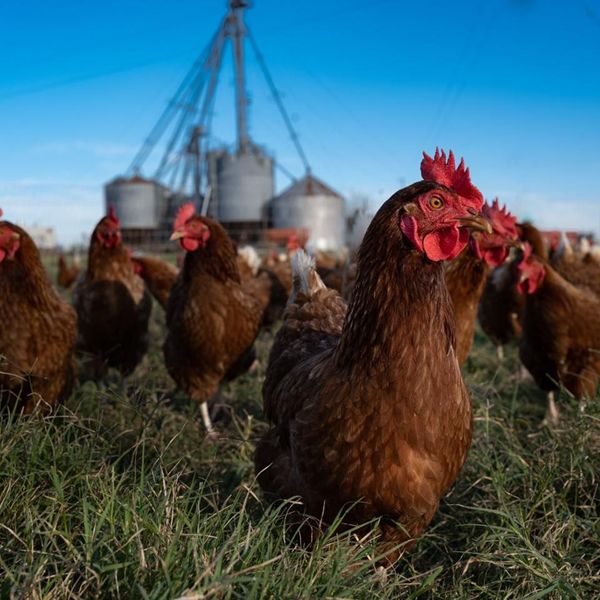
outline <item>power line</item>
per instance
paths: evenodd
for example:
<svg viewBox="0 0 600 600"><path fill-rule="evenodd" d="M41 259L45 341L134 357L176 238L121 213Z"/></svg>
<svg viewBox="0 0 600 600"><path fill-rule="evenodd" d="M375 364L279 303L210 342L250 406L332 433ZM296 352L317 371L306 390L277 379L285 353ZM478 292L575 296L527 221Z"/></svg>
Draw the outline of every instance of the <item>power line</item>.
<svg viewBox="0 0 600 600"><path fill-rule="evenodd" d="M24 89L18 90L12 92L0 93L0 101L17 98L23 96L34 94L68 86L82 82L100 78L120 73L132 71L168 61L183 56L183 52L179 54L161 58L162 59L147 61L135 65L121 66L116 68L85 75L80 75L71 77L61 80L39 85Z"/></svg>
<svg viewBox="0 0 600 600"><path fill-rule="evenodd" d="M127 66L121 66L114 68L75 76L8 92L0 93L0 101L39 93L73 85L83 82L120 73L132 71L186 56L188 52L186 51L164 57ZM267 32L276 33L298 27L300 25L328 21L364 8L364 4L361 2L356 5L320 16L290 23L289 24L266 30ZM102 40L105 47L107 42L124 37L130 38L132 34L127 32L122 36L111 36ZM391 2L395 0L381 0L377 2L371 2L370 7ZM148 34L148 31L155 32L155 30L137 30L132 35L137 35L142 32ZM180 26L172 23L167 29L173 29ZM161 27L160 34L164 34L165 28ZM61 56L56 53L52 57Z"/></svg>

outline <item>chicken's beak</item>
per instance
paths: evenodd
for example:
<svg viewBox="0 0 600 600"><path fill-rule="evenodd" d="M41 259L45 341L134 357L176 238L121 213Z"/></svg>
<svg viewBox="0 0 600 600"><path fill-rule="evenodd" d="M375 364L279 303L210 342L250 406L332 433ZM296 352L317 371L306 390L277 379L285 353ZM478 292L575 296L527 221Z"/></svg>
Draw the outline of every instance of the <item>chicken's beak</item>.
<svg viewBox="0 0 600 600"><path fill-rule="evenodd" d="M175 241L181 239L185 237L185 232L181 230L175 230L170 237L170 241Z"/></svg>
<svg viewBox="0 0 600 600"><path fill-rule="evenodd" d="M458 219L460 227L465 227L475 231L480 231L485 232L491 234L493 231L492 227L489 221L482 216L476 215L472 215L474 216L469 216Z"/></svg>

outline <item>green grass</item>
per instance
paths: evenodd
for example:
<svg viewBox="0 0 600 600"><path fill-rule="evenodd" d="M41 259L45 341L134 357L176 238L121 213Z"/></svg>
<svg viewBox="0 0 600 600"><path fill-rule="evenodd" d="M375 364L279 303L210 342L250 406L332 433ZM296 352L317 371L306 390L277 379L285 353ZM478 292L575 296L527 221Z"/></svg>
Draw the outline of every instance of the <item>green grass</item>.
<svg viewBox="0 0 600 600"><path fill-rule="evenodd" d="M54 418L5 418L0 424L0 597L27 598L395 598L600 598L600 402L589 403L582 413L575 401L561 398L565 421L554 431L538 428L544 413L544 398L531 381L520 381L516 349L508 349L506 362L499 367L492 346L479 336L465 372L475 408L475 436L466 466L425 535L391 573L378 573L372 561L376 528L366 539L351 531L340 535L334 530L321 538L312 553L296 543L292 503L273 508L265 504L254 479L252 457L255 440L265 428L261 415L261 388L270 340L269 333L259 338L260 370L224 388L224 410L218 425L224 436L214 444L205 444L198 409L174 388L163 367L160 347L164 326L163 312L155 306L151 329L153 344L148 357L132 377L125 382L113 374L100 387L90 382L80 385Z"/></svg>

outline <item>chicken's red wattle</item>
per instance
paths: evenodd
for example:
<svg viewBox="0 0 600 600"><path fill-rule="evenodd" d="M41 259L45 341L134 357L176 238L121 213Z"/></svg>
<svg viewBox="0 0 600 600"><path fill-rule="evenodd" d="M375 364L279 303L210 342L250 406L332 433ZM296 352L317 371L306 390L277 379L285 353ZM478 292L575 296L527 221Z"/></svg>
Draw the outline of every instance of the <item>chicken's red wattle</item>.
<svg viewBox="0 0 600 600"><path fill-rule="evenodd" d="M427 234L421 238L418 229L418 223L415 217L411 215L406 215L402 217L400 227L403 232L413 244L417 250L424 252L429 259L434 262L452 259L456 256L466 247L469 237L468 231L461 229L456 225L437 230Z"/></svg>

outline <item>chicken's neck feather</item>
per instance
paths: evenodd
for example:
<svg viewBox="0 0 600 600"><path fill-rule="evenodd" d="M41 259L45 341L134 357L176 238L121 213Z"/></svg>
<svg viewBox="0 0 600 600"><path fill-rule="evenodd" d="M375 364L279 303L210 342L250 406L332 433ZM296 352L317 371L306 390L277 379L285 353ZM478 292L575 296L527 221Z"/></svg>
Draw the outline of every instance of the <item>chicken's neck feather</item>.
<svg viewBox="0 0 600 600"><path fill-rule="evenodd" d="M539 230L530 223L526 222L521 225L521 233L520 237L522 241L530 243L534 254L543 259L547 259L548 255L543 239Z"/></svg>
<svg viewBox="0 0 600 600"><path fill-rule="evenodd" d="M134 273L130 255L126 247L121 243L113 248L105 248L94 236L90 244L88 256L88 273L94 279L99 278L103 278L107 269L111 272L116 270Z"/></svg>
<svg viewBox="0 0 600 600"><path fill-rule="evenodd" d="M13 225L12 228L20 234L20 247L13 260L4 260L0 265L2 272L0 276L0 297L7 298L10 303L14 300L15 295L30 304L40 306L56 303L58 296L51 284L42 263L38 248L24 230Z"/></svg>
<svg viewBox="0 0 600 600"><path fill-rule="evenodd" d="M453 298L461 296L468 296L477 294L481 294L486 281L490 273L491 268L486 261L474 255L470 249L467 249L447 265L445 272L445 278L449 292Z"/></svg>
<svg viewBox="0 0 600 600"><path fill-rule="evenodd" d="M393 376L397 377L398 369L415 368L406 363L408 349L415 361L419 355L436 353L449 355L455 351L454 324L450 300L445 284L442 264L432 262L408 245L406 240L399 237L381 246L374 244L363 244L359 258L357 280L347 313L341 338L336 350L335 361L338 367L352 371L366 371L370 374L388 369L394 371Z"/></svg>
<svg viewBox="0 0 600 600"><path fill-rule="evenodd" d="M233 243L226 234L215 229L211 229L211 236L206 246L195 251L186 253L183 270L184 276L188 280L197 275L204 274L224 282L228 280L233 280L240 283L240 275L237 260L237 253Z"/></svg>
<svg viewBox="0 0 600 600"><path fill-rule="evenodd" d="M120 243L115 248L106 248L96 239L94 234L90 243L88 264L86 278L88 282L98 282L107 281L120 283L126 287L136 305L142 301L145 295L146 288L143 280L135 271L130 252L127 247Z"/></svg>

